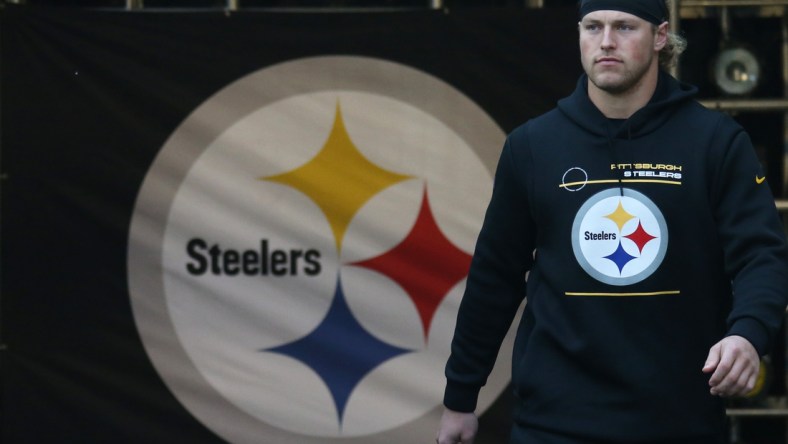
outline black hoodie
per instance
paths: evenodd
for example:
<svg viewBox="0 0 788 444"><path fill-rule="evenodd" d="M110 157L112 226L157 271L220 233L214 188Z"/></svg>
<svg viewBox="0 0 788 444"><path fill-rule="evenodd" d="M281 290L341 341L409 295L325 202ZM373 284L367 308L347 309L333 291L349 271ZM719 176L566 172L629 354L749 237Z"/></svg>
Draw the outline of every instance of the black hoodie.
<svg viewBox="0 0 788 444"><path fill-rule="evenodd" d="M513 385L517 401L515 420L524 425L609 442L637 442L719 435L724 423L724 402L709 393L709 376L701 371L711 346L727 335L743 335L763 355L781 324L788 298L788 249L772 196L747 134L729 116L706 109L691 99L696 90L661 72L652 101L625 121L608 120L589 99L585 74L572 95L560 101L557 108L515 129L506 140L497 169L492 197L476 247L446 370L445 406L456 411L473 411L507 329L527 293L527 302L517 335L513 360Z"/></svg>

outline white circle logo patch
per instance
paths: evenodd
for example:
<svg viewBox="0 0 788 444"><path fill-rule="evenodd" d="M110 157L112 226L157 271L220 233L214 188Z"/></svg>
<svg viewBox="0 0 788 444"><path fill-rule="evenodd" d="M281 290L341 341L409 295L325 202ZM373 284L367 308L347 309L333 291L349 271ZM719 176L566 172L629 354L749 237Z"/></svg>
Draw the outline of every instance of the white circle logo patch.
<svg viewBox="0 0 788 444"><path fill-rule="evenodd" d="M224 88L190 115L165 144L148 173L136 203L129 241L129 286L136 324L154 366L180 402L201 422L229 442L356 443L413 442L430 439L440 416L445 364L474 244L492 188L491 174L505 135L479 107L442 81L403 65L363 57L321 57L292 61L258 71ZM509 383L513 328L478 405L483 412Z"/></svg>
<svg viewBox="0 0 788 444"><path fill-rule="evenodd" d="M652 201L641 193L628 188L622 189L616 188L599 192L587 200L577 213L572 227L572 244L575 256L583 269L594 278L607 284L621 286L637 283L647 278L659 267L666 253L668 242L668 230L662 213Z"/></svg>

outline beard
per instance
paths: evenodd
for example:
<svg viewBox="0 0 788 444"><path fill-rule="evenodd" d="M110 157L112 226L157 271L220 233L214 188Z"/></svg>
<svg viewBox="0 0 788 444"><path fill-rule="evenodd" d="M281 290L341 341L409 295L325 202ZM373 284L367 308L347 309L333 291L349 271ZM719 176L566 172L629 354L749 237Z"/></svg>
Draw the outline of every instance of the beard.
<svg viewBox="0 0 788 444"><path fill-rule="evenodd" d="M622 71L619 75L610 76L605 73L601 75L593 71L593 67L587 70L587 74L591 83L599 89L613 95L621 95L626 93L638 84L644 78L650 67L654 56L651 56L643 63Z"/></svg>

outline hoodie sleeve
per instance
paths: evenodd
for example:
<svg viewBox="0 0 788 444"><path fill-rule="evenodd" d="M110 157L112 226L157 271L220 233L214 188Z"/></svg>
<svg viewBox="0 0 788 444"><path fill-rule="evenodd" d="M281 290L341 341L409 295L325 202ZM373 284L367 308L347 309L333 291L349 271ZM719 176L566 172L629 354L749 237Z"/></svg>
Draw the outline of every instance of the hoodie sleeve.
<svg viewBox="0 0 788 444"><path fill-rule="evenodd" d="M713 190L714 213L718 224L718 233L723 244L725 267L733 287L733 306L728 318L728 335L739 335L749 340L761 355L768 352L773 339L783 320L788 299L788 249L783 228L777 212L771 192L748 135L742 128L732 122L726 125L725 118L718 134L727 135L727 150L721 157Z"/></svg>
<svg viewBox="0 0 788 444"><path fill-rule="evenodd" d="M450 409L469 413L475 410L479 393L494 365L500 346L525 295L525 275L533 260L535 226L530 213L523 171L528 160L524 150L513 151L510 136L505 143L495 176L492 196L477 243L470 270L464 295L459 309L456 327L451 347L451 354L446 366L447 385L444 397L444 405Z"/></svg>

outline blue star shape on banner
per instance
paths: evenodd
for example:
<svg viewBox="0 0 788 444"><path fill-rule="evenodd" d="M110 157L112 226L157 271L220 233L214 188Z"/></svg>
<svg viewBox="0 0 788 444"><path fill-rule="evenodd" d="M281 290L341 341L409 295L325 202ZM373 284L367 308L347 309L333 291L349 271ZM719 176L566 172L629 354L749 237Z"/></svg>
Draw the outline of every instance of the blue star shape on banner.
<svg viewBox="0 0 788 444"><path fill-rule="evenodd" d="M623 247L620 241L619 242L617 249L610 255L603 257L612 261L618 268L620 273L621 273L625 265L632 260L636 258L635 257L626 252Z"/></svg>
<svg viewBox="0 0 788 444"><path fill-rule="evenodd" d="M359 323L350 310L345 298L339 278L332 303L325 318L312 332L294 342L263 350L277 353L294 358L312 369L325 383L331 394L337 410L338 420L341 428L344 412L349 396L364 376L387 360L412 351L387 344L373 336Z"/></svg>

